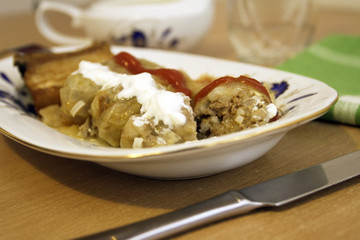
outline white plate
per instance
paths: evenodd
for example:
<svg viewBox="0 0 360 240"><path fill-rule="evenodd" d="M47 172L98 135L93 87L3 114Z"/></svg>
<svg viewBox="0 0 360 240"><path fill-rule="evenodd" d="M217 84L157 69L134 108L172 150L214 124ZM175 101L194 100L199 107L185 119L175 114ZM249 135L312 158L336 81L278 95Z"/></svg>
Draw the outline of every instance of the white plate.
<svg viewBox="0 0 360 240"><path fill-rule="evenodd" d="M125 50L137 57L145 58L167 67L185 70L192 78L196 78L205 73L218 77L229 75L237 76L241 74L248 74L256 79L270 83L273 87L282 82L278 88L289 86L277 97L277 104L286 114L279 120L264 126L209 139L164 147L141 149L123 149L99 146L77 140L62 134L45 125L24 109L29 106L24 99L23 82L17 70L13 65L11 56L0 61L0 131L5 135L27 146L42 152L59 156L75 159L91 161L116 170L146 177L170 179L193 178L211 175L242 166L258 158L270 150L289 130L323 115L337 99L337 92L322 82L305 77L285 72L242 63L194 55L159 50L118 47L111 47L114 53ZM72 49L67 46L53 49L60 52Z"/></svg>

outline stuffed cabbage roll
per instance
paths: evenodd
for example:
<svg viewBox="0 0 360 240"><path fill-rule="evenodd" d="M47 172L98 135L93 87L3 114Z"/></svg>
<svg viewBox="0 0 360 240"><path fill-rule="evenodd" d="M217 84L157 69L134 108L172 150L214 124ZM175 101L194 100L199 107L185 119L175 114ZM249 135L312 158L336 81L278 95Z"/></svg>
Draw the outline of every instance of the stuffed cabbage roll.
<svg viewBox="0 0 360 240"><path fill-rule="evenodd" d="M277 115L277 108L272 102L271 98L267 90L261 83L254 79L246 76L233 77L225 76L214 81L199 91L194 98L194 110L195 116L198 126L198 138L202 139L215 136L218 136L243 130L249 128L263 125L273 120Z"/></svg>

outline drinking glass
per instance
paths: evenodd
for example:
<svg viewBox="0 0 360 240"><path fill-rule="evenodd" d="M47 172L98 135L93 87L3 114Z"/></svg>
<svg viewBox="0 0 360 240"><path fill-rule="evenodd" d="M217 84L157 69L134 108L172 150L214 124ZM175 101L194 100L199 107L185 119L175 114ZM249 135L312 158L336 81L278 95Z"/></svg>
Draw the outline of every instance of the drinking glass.
<svg viewBox="0 0 360 240"><path fill-rule="evenodd" d="M314 29L313 24L313 5L311 0L228 0L227 4L228 28L230 41L240 61L261 65L272 66L276 65L290 58L307 46L311 41Z"/></svg>

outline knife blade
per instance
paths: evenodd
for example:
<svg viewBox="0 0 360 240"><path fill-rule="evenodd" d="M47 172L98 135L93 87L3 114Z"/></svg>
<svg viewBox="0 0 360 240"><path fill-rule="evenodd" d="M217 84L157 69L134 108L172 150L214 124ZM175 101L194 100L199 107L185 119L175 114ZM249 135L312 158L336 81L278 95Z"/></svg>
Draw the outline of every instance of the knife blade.
<svg viewBox="0 0 360 240"><path fill-rule="evenodd" d="M294 173L286 175L248 187L238 190L232 190L215 197L193 205L149 219L143 221L80 238L77 239L82 240L137 239L158 239L168 237L207 224L238 215L246 213L258 208L265 207L278 207L339 183L360 175L360 151L354 152Z"/></svg>

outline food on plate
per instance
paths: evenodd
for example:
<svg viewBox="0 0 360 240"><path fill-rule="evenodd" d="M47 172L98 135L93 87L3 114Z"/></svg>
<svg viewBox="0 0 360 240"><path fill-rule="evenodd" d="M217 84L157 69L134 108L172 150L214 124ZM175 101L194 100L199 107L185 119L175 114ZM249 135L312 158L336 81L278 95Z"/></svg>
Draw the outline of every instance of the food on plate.
<svg viewBox="0 0 360 240"><path fill-rule="evenodd" d="M125 68L132 74L137 74L147 72L158 78L158 81L163 81L166 83L163 85L167 85L172 91L181 92L188 96L191 96L191 90L186 86L187 78L184 73L178 70L174 69L163 68L158 66L154 68L148 68L144 67L142 63L129 53L125 52L121 52L115 56L114 59L116 63Z"/></svg>
<svg viewBox="0 0 360 240"><path fill-rule="evenodd" d="M140 148L170 145L222 135L262 125L275 120L280 116L278 110L273 102L268 90L258 81L247 76L232 77L228 76L222 77L215 80L211 77L207 76L194 80L181 70L165 68L157 64L144 59L138 59L126 51L113 55L108 46L101 45L101 53L99 58L88 59L83 57L84 49L70 54L53 54L49 61L41 61L38 67L34 61L26 61L25 81L35 100L39 89L43 90L49 98L58 100L47 102L43 99L35 103L42 122L70 136L114 147L129 148ZM52 77L54 63L72 66L77 61L76 68L67 68L66 79L54 80L58 75L56 71ZM32 69L36 69L35 78ZM55 87L58 93L52 92ZM47 73L40 77L41 73ZM68 64L66 59L70 59Z"/></svg>
<svg viewBox="0 0 360 240"><path fill-rule="evenodd" d="M198 138L202 139L215 136L218 136L254 127L263 125L275 119L278 113L277 108L272 102L271 98L267 89L259 82L252 78L243 75L236 78L228 76L222 77L215 80L199 91L194 98L194 108L195 116L198 126Z"/></svg>
<svg viewBox="0 0 360 240"><path fill-rule="evenodd" d="M136 74L129 74L127 68L115 62L121 56L117 55L112 59L101 64L84 61L80 62L79 67L76 71L69 75L60 91L61 106L55 107L53 106L39 110L44 122L55 127L77 124L79 126L77 135L83 138L96 137L114 147L122 147L133 148L159 146L179 143L196 140L196 125L190 103L190 97L174 88L167 79L161 76L153 75L146 71ZM163 68L162 73L168 70ZM138 63L143 67L142 63Z"/></svg>
<svg viewBox="0 0 360 240"><path fill-rule="evenodd" d="M49 52L35 52L23 54L16 54L14 58L14 63L19 69L24 78L25 84L31 93L36 111L37 111L44 107L54 104L60 104L59 91L62 86L63 86L67 76L77 69L81 60L86 60L94 62L102 62L112 58L112 54L108 45L104 43L94 43L94 44L81 50L64 53L59 53L57 54Z"/></svg>

